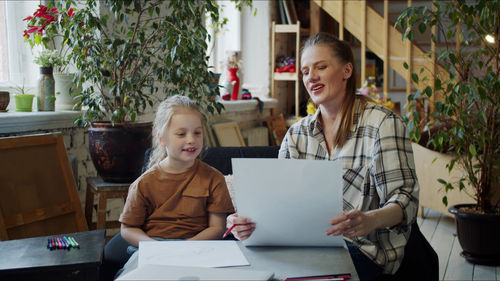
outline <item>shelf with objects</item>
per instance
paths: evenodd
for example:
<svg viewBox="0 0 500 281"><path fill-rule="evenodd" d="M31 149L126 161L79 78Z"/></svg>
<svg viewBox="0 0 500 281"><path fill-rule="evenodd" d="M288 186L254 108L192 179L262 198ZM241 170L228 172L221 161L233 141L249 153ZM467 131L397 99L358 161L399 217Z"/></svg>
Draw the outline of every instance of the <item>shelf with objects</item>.
<svg viewBox="0 0 500 281"><path fill-rule="evenodd" d="M300 82L299 75L300 63L299 56L301 27L300 29L300 21L298 21L294 24L276 24L273 20L272 24L271 39L271 97L278 99L279 103L286 104L281 108L279 113L285 113L285 115L294 115L296 119L300 116L299 112L300 96ZM287 92L284 96L278 92L278 83L280 82L293 83L293 91L294 89L293 101ZM285 43L292 39L292 41L294 36L295 42L294 47L286 49L285 47L290 45ZM293 105L292 112L289 107Z"/></svg>

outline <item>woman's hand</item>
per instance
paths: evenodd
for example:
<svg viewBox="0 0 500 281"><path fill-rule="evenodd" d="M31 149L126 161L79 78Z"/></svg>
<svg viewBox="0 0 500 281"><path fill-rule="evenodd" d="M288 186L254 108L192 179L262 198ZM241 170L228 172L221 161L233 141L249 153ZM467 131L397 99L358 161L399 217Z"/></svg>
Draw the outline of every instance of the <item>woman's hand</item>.
<svg viewBox="0 0 500 281"><path fill-rule="evenodd" d="M370 233L377 228L376 218L372 217L370 213L364 213L358 210L351 210L336 218L331 220L332 227L327 230L326 233L328 235L343 235L347 237L351 238L359 236L364 236Z"/></svg>
<svg viewBox="0 0 500 281"><path fill-rule="evenodd" d="M250 218L243 217L239 217L237 213L236 213L229 215L226 220L226 226L228 229L232 227L234 224L234 226L231 232L234 236L238 240L242 241L248 238L252 234L255 229L255 223L252 222Z"/></svg>

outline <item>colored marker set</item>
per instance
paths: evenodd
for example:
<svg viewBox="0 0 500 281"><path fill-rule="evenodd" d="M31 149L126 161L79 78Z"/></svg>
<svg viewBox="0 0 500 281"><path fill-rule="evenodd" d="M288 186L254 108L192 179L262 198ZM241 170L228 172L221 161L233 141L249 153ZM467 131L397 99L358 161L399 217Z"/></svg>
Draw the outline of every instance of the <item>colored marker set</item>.
<svg viewBox="0 0 500 281"><path fill-rule="evenodd" d="M80 248L80 246L76 240L72 237L63 236L61 237L54 237L48 238L48 242L47 246L50 250L59 249L65 249L69 250L72 248Z"/></svg>

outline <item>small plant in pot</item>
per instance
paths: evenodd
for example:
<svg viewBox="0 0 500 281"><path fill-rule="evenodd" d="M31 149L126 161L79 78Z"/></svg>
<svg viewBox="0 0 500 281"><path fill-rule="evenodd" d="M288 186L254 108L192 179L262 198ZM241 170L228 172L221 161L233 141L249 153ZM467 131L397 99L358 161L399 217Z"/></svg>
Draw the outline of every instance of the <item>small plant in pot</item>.
<svg viewBox="0 0 500 281"><path fill-rule="evenodd" d="M459 0L455 1L434 1L432 10L425 7L409 7L399 17L396 24L405 30L403 37L413 40L415 26L421 34L435 25L446 41L459 40L460 48L443 49L436 55L437 61L449 72L435 74L432 80L426 69L412 75L413 82L421 85L430 81L434 81L433 85L427 86L409 96L408 114L406 119L414 141L418 142L421 137L421 128L425 126L428 139L427 144L438 150L453 155L453 159L446 167L450 170L463 168L463 175L456 183L439 179L445 191L456 189L464 191L469 184L474 192L472 196L476 204L459 204L448 209L456 216L458 237L463 250L462 255L470 262L485 264L500 264L500 258L500 185L499 181L500 169L500 45L500 5L500 1L480 0L471 2ZM432 104L432 110L428 123L423 123L425 119L416 109L417 99L425 99ZM444 204L448 204L446 195L443 199ZM432 35L432 40L436 43L436 36Z"/></svg>
<svg viewBox="0 0 500 281"><path fill-rule="evenodd" d="M81 93L77 96L79 103L86 111L75 121L79 126L89 127L89 146L92 158L98 172L105 180L128 182L134 180L140 173L145 150L150 147L151 122L138 122L139 116L147 109L170 95L179 94L188 96L197 102L209 113L219 112L223 105L215 101L219 89L209 87L213 74L209 69L206 53L208 35L204 18L207 12L217 26L224 22L219 17L219 10L215 1L153 0L127 1L119 0L99 1L89 0L79 9L74 11L73 19L65 27L64 40L71 48L70 58L78 70L75 78L82 87ZM117 128L123 128L122 132L128 133L138 125L143 134L127 136L122 135L115 141L116 151L103 151L111 145L103 145L104 141L112 140L108 132L118 132ZM75 7L75 0L57 1L58 8ZM121 155L131 151L137 151L135 158L125 160ZM123 145L126 139L140 140L140 144ZM131 163L134 167L119 167ZM119 171L126 175L117 175ZM247 0L240 1L249 4Z"/></svg>
<svg viewBox="0 0 500 281"><path fill-rule="evenodd" d="M16 107L16 111L25 112L31 112L32 110L33 104L33 100L35 96L36 95L30 94L28 93L28 89L26 89L24 84L12 88L14 95L15 103Z"/></svg>

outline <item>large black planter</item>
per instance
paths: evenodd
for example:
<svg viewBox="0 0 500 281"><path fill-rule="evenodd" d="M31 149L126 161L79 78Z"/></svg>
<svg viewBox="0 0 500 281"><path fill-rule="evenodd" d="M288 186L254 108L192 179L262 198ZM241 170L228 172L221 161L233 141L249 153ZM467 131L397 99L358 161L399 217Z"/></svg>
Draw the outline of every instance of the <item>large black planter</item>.
<svg viewBox="0 0 500 281"><path fill-rule="evenodd" d="M465 212L460 208L462 207L475 206L472 204L460 204L449 208L449 212L455 215L456 220L458 240L463 250L461 254L466 260L474 264L493 265L500 265L500 214L480 214Z"/></svg>
<svg viewBox="0 0 500 281"><path fill-rule="evenodd" d="M152 122L146 122L117 123L114 127L110 122L99 122L91 124L88 130L90 154L98 174L106 181L124 183L133 182L141 173L141 169L143 164L145 151L151 146L151 142Z"/></svg>

